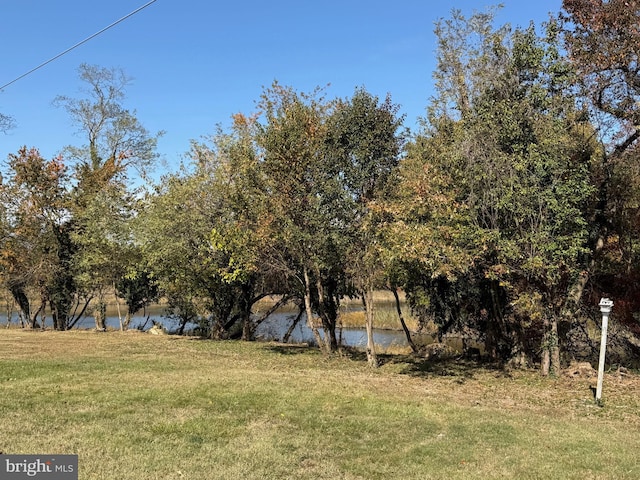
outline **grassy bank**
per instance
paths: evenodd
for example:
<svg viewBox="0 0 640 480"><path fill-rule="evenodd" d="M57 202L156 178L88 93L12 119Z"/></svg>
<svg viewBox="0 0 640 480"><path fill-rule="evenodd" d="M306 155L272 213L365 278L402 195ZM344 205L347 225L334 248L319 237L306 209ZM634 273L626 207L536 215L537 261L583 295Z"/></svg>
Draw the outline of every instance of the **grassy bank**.
<svg viewBox="0 0 640 480"><path fill-rule="evenodd" d="M36 332L0 330L0 451L7 453L79 453L80 479L430 479L514 478L605 479L640 478L638 451L640 432L638 376L606 375L604 409L594 405L589 387L595 380L580 378L541 379L536 372L506 373L459 363L431 364L407 357L389 357L378 371L369 370L360 357L323 358L317 351L299 347L161 337L138 333Z"/></svg>
<svg viewBox="0 0 640 480"><path fill-rule="evenodd" d="M374 293L375 311L374 327L379 329L402 330L397 311L394 296L392 292L385 290L379 290ZM365 328L365 314L361 298L343 298L341 302L339 318L338 319L339 326L347 328ZM414 332L419 328L418 318L413 315L406 301L404 293L400 291L401 308L404 319L409 329ZM266 312L275 302L278 297L268 297L260 301L255 309L258 312ZM290 302L278 311L283 312L290 312L293 316L297 311L297 307Z"/></svg>

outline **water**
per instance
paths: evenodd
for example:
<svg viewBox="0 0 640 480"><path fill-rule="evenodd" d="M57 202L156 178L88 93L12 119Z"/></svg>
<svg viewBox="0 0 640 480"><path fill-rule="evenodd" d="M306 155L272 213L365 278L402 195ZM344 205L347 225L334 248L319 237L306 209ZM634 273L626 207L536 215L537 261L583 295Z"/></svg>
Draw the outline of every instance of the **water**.
<svg viewBox="0 0 640 480"><path fill-rule="evenodd" d="M258 328L255 335L260 339L281 341L296 315L286 314L288 313L275 313L262 323ZM363 328L340 328L336 330L336 335L343 345L355 347L366 347L367 343L366 330ZM407 346L408 344L404 332L392 330L374 329L374 342L379 345L386 347L393 345ZM300 320L292 333L289 341L295 343L314 343L313 333L306 323L306 318L304 315ZM324 331L320 328L321 335L324 335Z"/></svg>
<svg viewBox="0 0 640 480"><path fill-rule="evenodd" d="M257 328L256 337L261 340L268 340L281 341L296 316L286 312L275 312ZM172 332L179 328L179 322L163 316L165 310L160 307L151 308L149 320L145 315L133 315L129 329L139 329L148 330L153 325L152 320L162 324L167 331ZM357 347L366 347L367 341L365 328L341 328L335 332L342 345ZM376 344L386 347L393 345L407 346L406 337L402 331L374 329L374 340ZM303 316L292 333L289 340L293 343L315 343L312 332L306 323L306 318ZM85 316L79 320L73 329L95 329L95 319L90 316ZM119 316L108 313L106 320L107 329L120 330ZM52 323L51 317L46 317L45 327L52 328ZM6 325L6 315L0 315L0 322ZM12 318L12 323L17 325L19 321L16 314ZM184 328L187 331L195 327L195 325L188 325ZM323 329L319 331L324 335Z"/></svg>
<svg viewBox="0 0 640 480"><path fill-rule="evenodd" d="M169 318L164 317L165 309L160 306L153 306L148 308L146 315L139 314L132 317L129 327L129 329L139 329L147 330L153 326L152 320L162 324L168 331L175 331L179 326L179 322ZM116 312L111 308L107 310L107 315L105 322L108 329L120 330L120 320ZM95 329L95 319L91 316L84 316L74 325L73 329ZM53 328L53 323L51 317L47 316L45 320L45 328ZM11 323L15 325L19 324L17 312L11 316ZM7 314L0 314L0 324L6 324ZM121 317L124 321L124 310ZM40 322L40 317L37 321Z"/></svg>

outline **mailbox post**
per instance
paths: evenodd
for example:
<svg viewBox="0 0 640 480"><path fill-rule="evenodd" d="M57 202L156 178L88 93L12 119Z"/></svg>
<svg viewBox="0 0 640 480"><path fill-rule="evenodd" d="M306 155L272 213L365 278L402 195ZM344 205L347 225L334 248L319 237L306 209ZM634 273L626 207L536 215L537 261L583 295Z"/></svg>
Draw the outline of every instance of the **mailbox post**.
<svg viewBox="0 0 640 480"><path fill-rule="evenodd" d="M607 298L602 298L599 304L602 315L601 341L600 350L598 374L597 386L595 399L597 403L601 402L604 371L607 338L608 318L613 306L613 301Z"/></svg>

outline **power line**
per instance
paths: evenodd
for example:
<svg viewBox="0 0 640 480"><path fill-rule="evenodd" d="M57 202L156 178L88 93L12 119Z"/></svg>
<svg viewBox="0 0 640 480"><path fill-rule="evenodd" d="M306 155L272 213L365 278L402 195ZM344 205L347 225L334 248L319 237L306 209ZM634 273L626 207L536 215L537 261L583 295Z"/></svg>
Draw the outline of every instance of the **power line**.
<svg viewBox="0 0 640 480"><path fill-rule="evenodd" d="M46 61L11 81L1 86L0 87L0 91L41 68L66 54L87 42L106 31L142 10L158 0L152 0L145 4L95 33Z"/></svg>

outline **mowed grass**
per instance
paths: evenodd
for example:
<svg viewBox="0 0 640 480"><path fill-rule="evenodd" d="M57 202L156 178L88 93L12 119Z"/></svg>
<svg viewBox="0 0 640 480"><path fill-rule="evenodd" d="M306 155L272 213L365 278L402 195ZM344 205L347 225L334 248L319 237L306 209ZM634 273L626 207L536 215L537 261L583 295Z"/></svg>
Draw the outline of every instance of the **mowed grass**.
<svg viewBox="0 0 640 480"><path fill-rule="evenodd" d="M136 333L34 332L13 329L0 331L0 451L7 453L78 453L81 479L493 479L640 479L640 378L607 374L605 381L604 407L595 406L589 387L596 379L571 378L541 379L536 372L506 372L462 363L429 363L410 357L385 357L383 367L371 371L359 354L326 358L313 349L265 343L219 342Z"/></svg>

